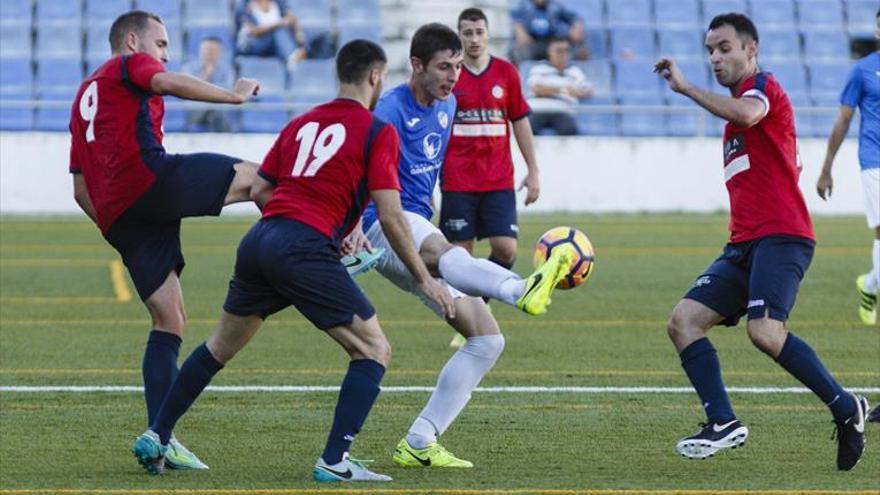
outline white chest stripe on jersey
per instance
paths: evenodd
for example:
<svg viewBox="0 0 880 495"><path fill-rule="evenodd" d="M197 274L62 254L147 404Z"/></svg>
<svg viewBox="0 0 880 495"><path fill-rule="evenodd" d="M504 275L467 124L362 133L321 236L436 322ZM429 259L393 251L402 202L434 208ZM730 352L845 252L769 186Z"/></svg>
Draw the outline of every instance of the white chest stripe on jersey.
<svg viewBox="0 0 880 495"><path fill-rule="evenodd" d="M457 136L472 137L479 137L488 136L493 137L506 135L507 127L506 123L502 124L455 124L453 128L453 135Z"/></svg>
<svg viewBox="0 0 880 495"><path fill-rule="evenodd" d="M724 169L724 173L725 183L736 175L750 169L750 161L747 153L732 160Z"/></svg>

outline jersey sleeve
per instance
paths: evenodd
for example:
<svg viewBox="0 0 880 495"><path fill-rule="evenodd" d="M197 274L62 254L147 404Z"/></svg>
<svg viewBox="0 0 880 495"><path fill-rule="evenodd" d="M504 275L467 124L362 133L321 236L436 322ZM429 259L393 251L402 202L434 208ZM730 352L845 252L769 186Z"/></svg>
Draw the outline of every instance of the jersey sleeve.
<svg viewBox="0 0 880 495"><path fill-rule="evenodd" d="M517 121L528 116L532 112L526 101L522 89L522 83L518 71L511 65L509 69L509 75L508 80L510 84L508 91L509 96L507 104L507 114L510 121Z"/></svg>
<svg viewBox="0 0 880 495"><path fill-rule="evenodd" d="M398 128L400 123L397 117L398 113L398 106L394 100L391 93L389 93L379 99L373 113L378 118L393 125Z"/></svg>
<svg viewBox="0 0 880 495"><path fill-rule="evenodd" d="M840 97L840 104L853 108L857 108L862 99L864 91L862 81L861 72L859 64L856 64L851 71Z"/></svg>
<svg viewBox="0 0 880 495"><path fill-rule="evenodd" d="M266 155L258 171L258 175L274 185L277 185L279 176L281 171L282 155L281 149L283 140L286 133L282 132Z"/></svg>
<svg viewBox="0 0 880 495"><path fill-rule="evenodd" d="M398 174L399 148L399 137L394 127L387 123L379 132L372 145L368 159L367 174L367 182L368 190L391 189L400 190Z"/></svg>
<svg viewBox="0 0 880 495"><path fill-rule="evenodd" d="M139 88L145 91L151 91L151 81L154 75L161 72L165 72L165 67L157 60L149 55L141 53L137 53L127 57L125 61L125 67L128 81L129 81Z"/></svg>

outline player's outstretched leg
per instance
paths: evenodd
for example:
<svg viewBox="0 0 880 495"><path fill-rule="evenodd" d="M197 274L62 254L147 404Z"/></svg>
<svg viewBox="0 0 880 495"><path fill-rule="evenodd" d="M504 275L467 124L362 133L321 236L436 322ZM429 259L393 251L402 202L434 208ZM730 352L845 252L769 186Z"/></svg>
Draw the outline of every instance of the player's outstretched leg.
<svg viewBox="0 0 880 495"><path fill-rule="evenodd" d="M704 459L712 456L720 450L727 448L735 448L745 443L749 432L748 428L740 421L735 419L724 424L710 423L701 423L702 429L695 434L680 440L675 447L679 454L690 459Z"/></svg>
<svg viewBox="0 0 880 495"><path fill-rule="evenodd" d="M373 461L368 461L351 459L346 451L339 463L328 465L321 457L317 461L313 471L314 481L325 482L375 481L392 481L391 477L373 472L366 468L366 464Z"/></svg>
<svg viewBox="0 0 880 495"><path fill-rule="evenodd" d="M132 446L131 450L137 459L140 465L150 474L156 475L160 474L164 471L165 457L168 447L161 444L158 434L150 430L148 430L137 437Z"/></svg>
<svg viewBox="0 0 880 495"><path fill-rule="evenodd" d="M865 442L864 436L866 415L869 408L869 404L865 397L856 394L852 394L857 404L856 411L854 415L842 421L835 421L836 427L836 436L838 444L837 466L839 470L851 470L860 460L864 450Z"/></svg>
<svg viewBox="0 0 880 495"><path fill-rule="evenodd" d="M525 289L522 295L516 301L517 308L531 315L537 315L545 313L551 302L550 297L555 287L567 274L572 261L575 255L574 249L568 246L561 246L561 248L555 249L549 259L525 280Z"/></svg>
<svg viewBox="0 0 880 495"><path fill-rule="evenodd" d="M877 310L878 296L877 291L871 293L866 287L869 274L863 274L856 278L856 287L860 298L859 305L859 317L864 325L873 326L877 324Z"/></svg>

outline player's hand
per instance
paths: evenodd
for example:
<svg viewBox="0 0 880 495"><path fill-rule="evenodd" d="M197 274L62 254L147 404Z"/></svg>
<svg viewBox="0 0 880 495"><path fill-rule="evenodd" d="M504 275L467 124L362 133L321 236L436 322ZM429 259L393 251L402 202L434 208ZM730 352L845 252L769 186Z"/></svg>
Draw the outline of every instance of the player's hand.
<svg viewBox="0 0 880 495"><path fill-rule="evenodd" d="M822 171L817 182L817 192L821 199L826 200L830 198L832 193L833 185L833 180L830 172Z"/></svg>
<svg viewBox="0 0 880 495"><path fill-rule="evenodd" d="M448 319L455 319L455 311L454 300L445 286L439 283L436 279L430 278L418 284L420 290L440 307L444 317Z"/></svg>
<svg viewBox="0 0 880 495"><path fill-rule="evenodd" d="M363 250L371 250L372 248L371 244L368 239L360 228L356 228L341 242L341 251L343 255L353 255Z"/></svg>
<svg viewBox="0 0 880 495"><path fill-rule="evenodd" d="M668 81L670 89L676 92L682 93L688 86L688 82L676 64L672 59L663 57L654 66L653 71Z"/></svg>
<svg viewBox="0 0 880 495"><path fill-rule="evenodd" d="M535 202L538 198L540 194L540 181L537 174L527 174L524 178L519 187L518 190L525 188L527 192L524 204L527 206Z"/></svg>
<svg viewBox="0 0 880 495"><path fill-rule="evenodd" d="M245 103L258 93L259 89L259 84L257 80L248 78L239 78L236 82L232 91L237 97L237 103Z"/></svg>

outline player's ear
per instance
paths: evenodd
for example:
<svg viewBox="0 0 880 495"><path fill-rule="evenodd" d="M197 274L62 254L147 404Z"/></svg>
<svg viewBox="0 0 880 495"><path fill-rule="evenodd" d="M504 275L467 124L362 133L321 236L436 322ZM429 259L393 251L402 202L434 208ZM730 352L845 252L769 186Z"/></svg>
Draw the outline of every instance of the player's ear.
<svg viewBox="0 0 880 495"><path fill-rule="evenodd" d="M414 73L418 74L424 71L424 67L421 60L417 57L410 57L410 62Z"/></svg>
<svg viewBox="0 0 880 495"><path fill-rule="evenodd" d="M139 37L136 32L131 31L126 34L124 41L124 45L133 53L137 53L139 44Z"/></svg>
<svg viewBox="0 0 880 495"><path fill-rule="evenodd" d="M746 46L746 50L750 58L756 57L758 49L758 41L752 39L747 42Z"/></svg>

